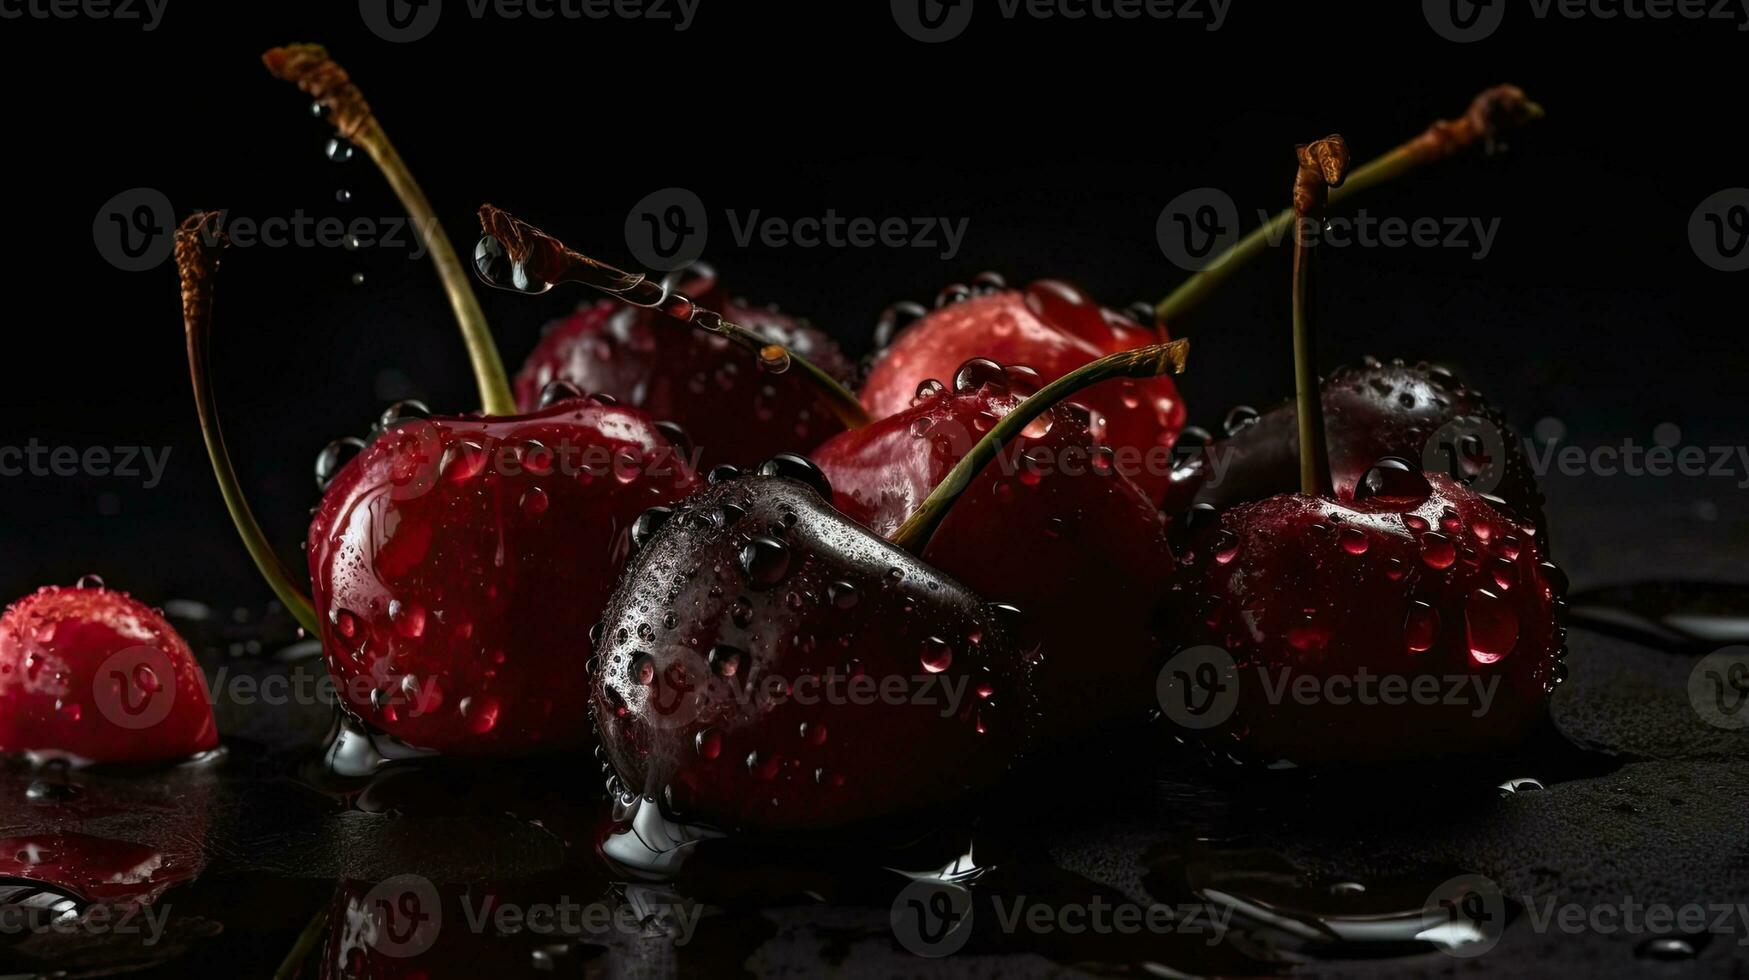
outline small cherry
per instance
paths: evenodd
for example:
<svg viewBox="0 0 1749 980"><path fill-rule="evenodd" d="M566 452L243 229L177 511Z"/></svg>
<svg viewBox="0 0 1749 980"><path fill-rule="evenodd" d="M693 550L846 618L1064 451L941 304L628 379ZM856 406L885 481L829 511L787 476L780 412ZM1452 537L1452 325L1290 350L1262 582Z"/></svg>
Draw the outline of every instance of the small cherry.
<svg viewBox="0 0 1749 980"><path fill-rule="evenodd" d="M1138 476L1171 472L1166 446L1148 455L1099 444L1085 407L1061 402L1022 426L996 459L976 474L919 552L924 559L984 595L1004 599L1031 613L1040 691L1040 727L1046 738L1064 737L1125 715L1142 717L1153 702L1151 654L1160 645L1153 614L1162 569L1170 566L1166 524ZM974 446L1038 390L1038 379L1028 370L970 360L955 373L953 389L936 384L910 408L831 438L810 456L829 477L838 509L877 533L892 538Z"/></svg>
<svg viewBox="0 0 1749 980"><path fill-rule="evenodd" d="M935 383L953 378L966 361L981 359L1028 368L1045 384L1100 357L1162 340L1161 332L1127 315L1102 307L1072 285L1044 279L1022 289L1009 288L1000 277L988 272L974 281L974 288L950 286L940 296L936 310L926 313L914 304L899 304L883 314L882 337L891 334L898 317L917 316L880 354L861 389L861 398L871 416L878 419L904 412ZM1103 445L1144 453L1168 451L1184 424L1185 408L1174 382L1168 377L1115 381L1078 393L1074 401L1089 413L1092 436ZM1163 472L1140 474L1137 481L1153 500L1164 492L1168 475Z"/></svg>
<svg viewBox="0 0 1749 980"><path fill-rule="evenodd" d="M585 308L552 346L543 345L519 381L525 402L543 385L559 380L595 392L602 383L635 405L685 420L695 430L704 466L743 464L772 452L812 446L833 433L867 423L868 415L840 380L850 372L839 350L813 328L769 310L756 310L728 299L708 271L683 282L656 280L609 266L572 250L553 237L489 204L479 208L482 236L475 250L475 270L485 284L522 294L542 294L562 282L580 283L609 294L631 308L617 313L603 305Z"/></svg>
<svg viewBox="0 0 1749 980"><path fill-rule="evenodd" d="M1471 490L1441 473L1422 473L1412 461L1382 458L1348 488L1331 487L1313 358L1310 312L1306 292L1311 245L1303 224L1295 238L1294 333L1301 492L1280 494L1221 513L1201 504L1181 532L1182 551L1163 612L1178 651L1164 669L1184 675L1164 693L1206 706L1236 687L1237 694L1201 737L1226 755L1267 762L1350 765L1485 751L1519 740L1546 716L1548 697L1559 680L1563 632L1555 622L1562 576L1545 562L1532 527L1508 518ZM1317 220L1330 186L1340 184L1346 168L1347 146L1336 136L1300 147L1294 199L1302 223ZM1356 692L1367 675L1399 681L1396 697L1358 701Z"/></svg>
<svg viewBox="0 0 1749 980"><path fill-rule="evenodd" d="M752 476L719 470L710 489L639 524L645 543L608 608L593 700L603 744L619 779L633 792L708 824L753 829L827 828L940 805L992 780L1016 757L1030 705L1057 694L1031 688L1027 676L1037 660L1034 628L1017 608L981 595L925 562L934 532L957 512L956 499L1015 435L1047 414L1066 394L1111 377L1151 377L1183 359L1181 343L1137 349L1089 364L1009 410L970 451L960 451L936 489L886 540L857 525L828 503L836 496L825 473L800 456L776 456Z"/></svg>
<svg viewBox="0 0 1749 980"><path fill-rule="evenodd" d="M845 426L814 391L758 369L740 348L719 335L680 328L663 312L600 299L553 323L514 378L518 405L527 412L539 406L543 391L556 380L645 411L657 418L683 420L701 450L700 465L748 464L782 451L810 449ZM831 338L804 320L730 298L709 268L698 264L671 278L673 287L773 343L807 358L840 383L848 383L855 369Z"/></svg>
<svg viewBox="0 0 1749 980"><path fill-rule="evenodd" d="M46 587L11 605L0 618L0 753L69 760L81 764L152 764L178 761L217 747L218 738L206 680L189 647L157 610L87 579L74 588Z"/></svg>

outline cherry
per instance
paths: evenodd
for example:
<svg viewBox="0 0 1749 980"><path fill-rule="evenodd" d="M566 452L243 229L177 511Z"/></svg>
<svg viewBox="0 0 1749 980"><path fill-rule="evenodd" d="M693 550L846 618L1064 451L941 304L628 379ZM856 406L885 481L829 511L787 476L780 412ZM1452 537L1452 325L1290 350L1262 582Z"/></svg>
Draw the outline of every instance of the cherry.
<svg viewBox="0 0 1749 980"><path fill-rule="evenodd" d="M171 845L163 850L134 842L98 837L80 833L55 833L0 839L0 879L8 883L7 906L13 913L25 908L51 917L73 911L82 915L84 904L149 905L157 901L171 886L196 878L205 861L199 847L205 840L204 826L188 846ZM54 894L11 891L20 881L41 883L54 889Z"/></svg>
<svg viewBox="0 0 1749 980"><path fill-rule="evenodd" d="M1171 562L1162 515L1135 477L1149 467L1161 475L1171 470L1165 446L1147 458L1118 453L1093 437L1088 411L1076 404L1059 404L1021 430L1021 435L977 475L931 537L921 557L982 595L1004 599L1029 612L1036 683L1049 696L1040 700L1040 725L1048 738L1061 737L1126 713L1140 718L1152 703L1153 651L1160 645L1152 615L1161 575ZM1024 369L1002 369L984 359L961 366L952 391L940 385L903 411L833 437L811 455L830 479L836 505L844 513L882 536L893 536L982 435L1037 390L1037 378Z"/></svg>
<svg viewBox="0 0 1749 980"><path fill-rule="evenodd" d="M587 630L598 618L631 548L634 522L648 507L676 503L699 484L688 463L646 415L631 408L567 398L539 412L508 418L440 417L393 421L366 450L342 467L325 493L310 527L308 552L315 607L327 662L346 708L369 725L418 747L462 755L495 755L585 745L591 740L588 722L575 708L575 696L586 688Z"/></svg>
<svg viewBox="0 0 1749 980"><path fill-rule="evenodd" d="M1336 136L1297 148L1293 291L1298 493L1284 493L1218 513L1211 504L1196 505L1178 530L1182 548L1164 608L1165 622L1179 647L1160 678L1166 714L1231 755L1258 760L1318 764L1378 762L1484 751L1523 737L1546 716L1547 700L1559 678L1563 632L1555 623L1560 575L1544 562L1534 527L1506 518L1475 492L1441 473L1420 473L1412 460L1382 458L1344 485L1334 483L1314 359L1308 282L1313 244L1306 232L1346 174L1347 146Z"/></svg>
<svg viewBox="0 0 1749 980"><path fill-rule="evenodd" d="M1332 484L1338 494L1350 493L1377 459L1398 456L1447 473L1498 498L1497 504L1518 520L1544 529L1543 498L1522 442L1506 419L1478 392L1441 367L1367 358L1361 366L1339 368L1322 384L1321 397ZM1241 407L1228 416L1228 436L1200 453L1189 453L1173 475L1173 486L1166 499L1168 513L1177 513L1196 501L1222 508L1295 488L1299 453L1295 406L1290 402L1260 415Z"/></svg>
<svg viewBox="0 0 1749 980"><path fill-rule="evenodd" d="M814 484L778 475L749 474L719 481L665 513L629 566L601 624L591 701L606 756L628 788L686 819L743 831L827 828L940 806L996 779L1014 760L1022 737L1027 690L1024 658L1001 609L909 554L852 523L832 508Z"/></svg>
<svg viewBox="0 0 1749 980"><path fill-rule="evenodd" d="M95 584L71 588L48 586L11 605L0 619L0 753L22 753L83 763L136 765L178 761L217 747L218 738L206 680L186 643L158 612L126 595Z"/></svg>
<svg viewBox="0 0 1749 980"><path fill-rule="evenodd" d="M1037 281L1023 290L1007 288L1000 278L987 273L975 291L951 287L942 294L940 306L899 332L872 367L860 393L871 417L882 418L904 412L932 381L950 380L968 360L979 359L1030 368L1045 384L1104 355L1160 341L1158 332L1131 317L1103 308L1073 286L1054 280ZM1170 377L1110 382L1078 394L1075 401L1090 411L1093 438L1103 445L1146 453L1172 445L1184 423L1185 407ZM1168 475L1144 473L1136 481L1152 500L1166 490ZM886 313L884 332L903 311L902 304Z"/></svg>
<svg viewBox="0 0 1749 980"><path fill-rule="evenodd" d="M1230 718L1202 735L1217 751L1246 759L1316 764L1373 763L1488 751L1518 741L1536 726L1562 673L1564 631L1554 622L1561 578L1545 560L1531 528L1501 514L1475 493L1441 473L1421 474L1402 461L1389 461L1377 482L1385 493L1283 494L1235 506L1187 537L1165 606L1165 628L1181 652L1165 669L1184 673L1170 696L1202 704L1236 683ZM1218 646L1231 661L1214 658L1220 672L1198 680L1195 647ZM1369 673L1377 695L1387 682L1403 685L1394 702L1359 703ZM1431 696L1410 698L1417 685Z"/></svg>
<svg viewBox="0 0 1749 980"><path fill-rule="evenodd" d="M479 279L496 288L527 294L545 293L561 282L580 283L605 292L634 309L619 315L602 306L586 308L564 338L541 350L522 378L525 400L541 385L562 382L584 390L592 381L609 381L635 405L680 412L702 427L700 447L707 463L746 463L753 448L810 446L832 433L868 422L866 411L840 380L849 370L837 348L811 327L770 310L758 311L732 300L725 306L712 274L695 275L685 286L706 291L699 300L672 283L621 270L574 251L541 230L489 204L478 209L482 233L474 255ZM823 354L826 360L816 365L809 353Z"/></svg>
<svg viewBox="0 0 1749 980"><path fill-rule="evenodd" d="M683 420L700 449L701 466L729 463L747 465L783 450L808 450L845 427L813 390L764 373L725 337L683 328L660 312L605 300L580 306L576 312L552 324L514 380L518 404L525 411L538 407L543 392L554 381L566 382L585 392L607 395L658 418ZM729 298L709 269L695 265L676 286L764 338L811 360L838 381L848 383L854 368L830 338L813 326L769 308L756 308Z"/></svg>

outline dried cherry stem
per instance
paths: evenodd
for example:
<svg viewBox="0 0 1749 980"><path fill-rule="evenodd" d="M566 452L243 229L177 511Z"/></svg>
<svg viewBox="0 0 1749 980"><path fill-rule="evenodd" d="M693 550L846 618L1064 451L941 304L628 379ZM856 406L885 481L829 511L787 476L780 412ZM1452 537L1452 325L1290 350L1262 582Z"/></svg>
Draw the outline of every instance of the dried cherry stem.
<svg viewBox="0 0 1749 980"><path fill-rule="evenodd" d="M247 502L231 462L219 421L209 368L209 354L215 279L221 251L230 241L218 224L219 212L197 212L184 221L175 235L175 258L180 278L190 375L203 438L225 505L257 568L280 601L312 637L320 634L313 604L273 550Z"/></svg>
<svg viewBox="0 0 1749 980"><path fill-rule="evenodd" d="M291 949L273 976L273 980L293 980L302 975L304 964L320 945L325 936L329 917L329 905L325 902L316 911L300 933Z"/></svg>
<svg viewBox="0 0 1749 980"><path fill-rule="evenodd" d="M1344 185L1349 161L1349 151L1341 135L1334 135L1296 148L1298 166L1293 187L1292 213L1296 216L1292 278L1293 339L1301 492L1308 495L1328 495L1332 493L1319 378L1316 369L1315 343L1310 286L1310 267L1319 225L1332 189Z"/></svg>
<svg viewBox="0 0 1749 980"><path fill-rule="evenodd" d="M1491 150L1502 133L1543 117L1545 110L1514 85L1501 85L1486 90L1477 95L1462 118L1434 121L1423 133L1355 169L1340 191L1330 194L1330 203L1337 204L1356 194L1455 155L1479 141ZM1213 294L1228 277L1281 238L1296 219L1292 208L1283 210L1216 257L1207 268L1193 275L1155 306L1157 321L1172 324Z"/></svg>
<svg viewBox="0 0 1749 980"><path fill-rule="evenodd" d="M1190 341L1179 340L1115 353L1089 363L1044 386L995 423L988 431L956 464L915 511L890 537L891 542L920 557L934 532L961 494L968 488L973 478L1033 421L1065 399L1094 384L1114 378L1147 378L1184 371Z"/></svg>
<svg viewBox="0 0 1749 980"><path fill-rule="evenodd" d="M634 306L654 309L706 331L720 335L753 353L763 368L778 374L797 366L842 423L853 429L867 424L871 420L858 398L829 374L801 356L714 312L697 305L691 298L644 274L625 271L574 251L543 231L487 203L478 210L483 234L475 250L475 268L481 280L492 287L528 294L544 293L560 282L580 283L602 291Z"/></svg>
<svg viewBox="0 0 1749 980"><path fill-rule="evenodd" d="M516 415L516 406L504 365L460 259L436 218L431 205L382 128L356 85L321 45L305 44L274 48L263 54L263 62L275 77L294 84L324 108L339 137L365 149L405 207L423 246L429 251L461 331L486 415Z"/></svg>

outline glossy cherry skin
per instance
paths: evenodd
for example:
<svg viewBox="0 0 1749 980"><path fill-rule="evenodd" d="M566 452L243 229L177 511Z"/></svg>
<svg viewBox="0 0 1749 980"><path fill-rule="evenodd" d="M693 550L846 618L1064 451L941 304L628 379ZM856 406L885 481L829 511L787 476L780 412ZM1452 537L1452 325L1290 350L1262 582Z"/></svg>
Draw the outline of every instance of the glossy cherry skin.
<svg viewBox="0 0 1749 980"><path fill-rule="evenodd" d="M604 617L592 701L603 747L627 789L658 801L680 819L743 831L827 829L945 805L996 779L1011 763L1023 737L1027 666L998 609L947 576L845 519L810 486L783 477L749 476L722 482L686 500L634 558Z"/></svg>
<svg viewBox="0 0 1749 980"><path fill-rule="evenodd" d="M458 755L499 755L585 746L592 741L580 700L586 691L587 630L597 619L630 551L630 525L646 508L680 500L699 483L690 466L647 415L632 409L573 398L531 415L491 419L440 417L397 422L341 470L324 495L310 529L308 555L325 656L345 708L370 726L418 747Z"/></svg>
<svg viewBox="0 0 1749 980"><path fill-rule="evenodd" d="M0 619L0 753L28 753L86 763L148 764L178 761L218 746L218 737L206 681L186 641L155 611L123 593L99 587L62 588L51 585L12 605Z"/></svg>
<svg viewBox="0 0 1749 980"><path fill-rule="evenodd" d="M1321 386L1332 483L1339 495L1352 493L1357 482L1374 462L1387 456L1404 458L1455 475L1498 498L1514 518L1537 527L1546 550L1543 498L1522 443L1508 422L1483 396L1441 368L1367 359L1361 366L1338 368ZM1296 490L1299 484L1297 415L1291 401L1246 423L1237 418L1235 432L1212 446L1213 456L1194 457L1175 474L1164 509L1175 515L1194 502L1210 503L1218 509Z"/></svg>
<svg viewBox="0 0 1749 980"><path fill-rule="evenodd" d="M922 384L931 380L950 385L959 366L976 357L1029 368L1046 384L1102 356L1163 340L1161 333L1099 305L1071 285L1043 279L1023 289L988 290L944 305L901 331L872 367L859 394L865 407L876 420L908 409ZM1174 382L1166 376L1147 380L1111 380L1087 389L1070 399L1091 411L1094 438L1103 445L1143 452L1172 446L1185 421L1185 407ZM1152 500L1164 493L1169 478L1150 474L1137 481Z"/></svg>
<svg viewBox="0 0 1749 980"><path fill-rule="evenodd" d="M553 324L514 378L515 394L523 412L537 409L544 388L553 381L565 381L588 393L608 395L625 405L644 410L654 418L682 423L700 451L702 469L722 463L749 465L784 451L806 451L844 427L797 371L779 375L763 370L746 351L723 339L656 312L607 300L588 304ZM803 356L847 384L855 369L832 340L812 325L769 308L756 308L732 300L710 274L682 283L679 288L697 302Z"/></svg>
<svg viewBox="0 0 1749 980"><path fill-rule="evenodd" d="M1411 760L1490 751L1520 740L1545 717L1548 700L1561 675L1564 633L1555 620L1564 577L1540 555L1533 528L1509 520L1476 494L1445 475L1399 471L1390 483L1395 496L1332 499L1288 493L1241 505L1203 523L1185 542L1164 608L1176 650L1211 645L1230 654L1240 695L1232 716L1202 735L1217 752L1255 761L1339 765ZM1358 703L1355 683L1370 673L1376 686L1388 675L1404 685L1394 703ZM1432 695L1423 704L1407 693L1418 679ZM1314 693L1294 695L1295 680Z"/></svg>
<svg viewBox="0 0 1749 980"><path fill-rule="evenodd" d="M984 596L1015 605L1028 617L1027 650L1036 660L1039 729L1045 738L1068 736L1125 714L1143 718L1153 703L1154 652L1160 643L1152 611L1171 557L1161 514L1135 480L1139 473L1169 474L1171 456L1164 446L1147 456L1100 446L1091 434L1086 409L1061 404L1033 423L976 477L933 533L922 558ZM1033 391L1036 382L1023 371L1002 372L986 362L957 373L963 384L955 391L943 390L892 416L831 438L810 456L829 477L838 509L878 533L890 536L944 478L975 441Z"/></svg>

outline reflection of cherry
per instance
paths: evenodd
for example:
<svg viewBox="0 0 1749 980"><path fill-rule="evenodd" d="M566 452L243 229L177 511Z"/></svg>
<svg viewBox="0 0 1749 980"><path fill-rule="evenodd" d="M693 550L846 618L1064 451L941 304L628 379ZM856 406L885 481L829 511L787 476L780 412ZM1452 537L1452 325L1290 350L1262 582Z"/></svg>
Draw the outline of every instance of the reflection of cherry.
<svg viewBox="0 0 1749 980"><path fill-rule="evenodd" d="M217 734L205 679L188 646L160 614L124 594L93 585L73 588L47 587L11 606L0 620L0 753L32 752L103 763L146 763L178 760L217 746Z"/></svg>

